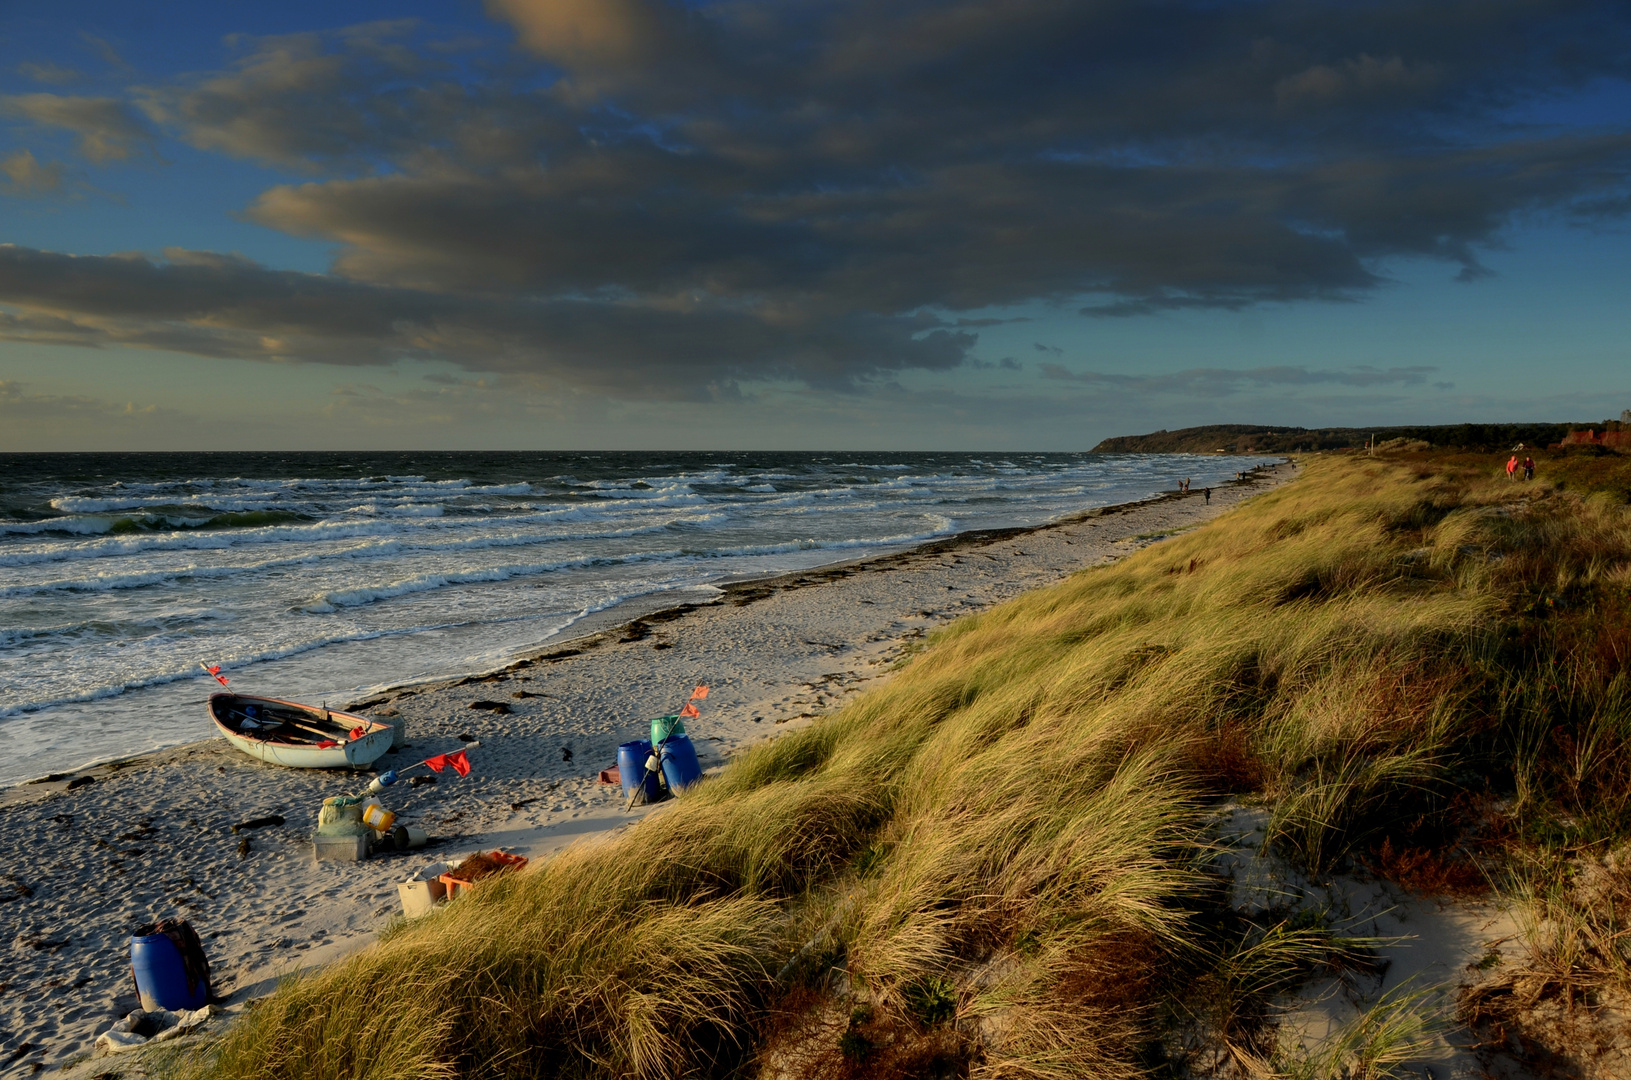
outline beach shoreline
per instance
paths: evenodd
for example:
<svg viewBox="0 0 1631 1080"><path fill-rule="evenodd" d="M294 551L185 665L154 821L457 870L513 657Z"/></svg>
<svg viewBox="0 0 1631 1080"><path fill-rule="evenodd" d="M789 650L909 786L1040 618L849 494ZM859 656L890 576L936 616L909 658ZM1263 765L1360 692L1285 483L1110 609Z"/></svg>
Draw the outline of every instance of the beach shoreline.
<svg viewBox="0 0 1631 1080"><path fill-rule="evenodd" d="M823 582L841 579L874 563L883 563L905 555L942 553L1026 535L1202 494L1198 492L1169 491L1132 501L1090 508L1034 525L965 530L910 545L899 550L873 553L799 570L753 575L702 585L681 586L622 599L606 607L584 613L550 637L520 649L497 665L468 672L445 673L388 684L334 707L340 711L357 712L382 699L391 699L407 691L420 692L467 684L470 680L512 670L558 651L597 645L622 634L628 625L646 621L668 622L701 606L782 589L813 576ZM101 770L117 770L131 762L214 742L214 736L128 754L89 760L67 769L0 784L0 808L27 796L15 789L54 782L56 775L69 779ZM215 685L207 684L197 706L202 710ZM1245 476L1279 468L1279 464L1253 467ZM685 592L699 595L696 601L677 600Z"/></svg>
<svg viewBox="0 0 1631 1080"><path fill-rule="evenodd" d="M0 538L0 787L212 737L199 661L220 665L236 690L260 689L294 700L336 703L497 667L527 652L695 595L679 591L894 552L970 530L1047 522L1091 506L1130 502L1179 485L1183 476L1218 485L1258 461L1193 455L733 453L371 454L292 460L251 453L186 457L117 454L89 469L52 458L7 470Z"/></svg>
<svg viewBox="0 0 1631 1080"><path fill-rule="evenodd" d="M959 533L898 551L775 576L723 583L692 602L657 593L586 616L570 637L555 638L490 670L393 686L352 705L359 710L403 717L411 746L380 763L401 766L477 739L472 777L386 792L387 806L444 839L436 848L349 864L312 862L308 838L322 797L362 787L367 778L262 766L213 738L0 789L0 848L5 854L0 917L18 969L0 1000L1 1052L32 1046L3 1071L26 1075L35 1061L55 1066L88 1049L96 1033L134 1005L124 938L135 924L166 916L187 916L204 936L220 995L235 1005L270 989L279 974L327 962L366 944L398 911L395 883L430 860L501 846L535 858L639 818L623 814L619 791L596 783L598 771L614 763L617 742L641 736L646 718L674 711L696 683L714 687L692 732L705 769L721 766L734 752L783 730L807 724L890 672L894 662L932 629L1200 523L1295 473L1285 462L1251 470L1246 480L1215 488L1209 505L1198 490L1089 510L1041 525ZM234 833L236 823L274 814L285 824Z"/></svg>

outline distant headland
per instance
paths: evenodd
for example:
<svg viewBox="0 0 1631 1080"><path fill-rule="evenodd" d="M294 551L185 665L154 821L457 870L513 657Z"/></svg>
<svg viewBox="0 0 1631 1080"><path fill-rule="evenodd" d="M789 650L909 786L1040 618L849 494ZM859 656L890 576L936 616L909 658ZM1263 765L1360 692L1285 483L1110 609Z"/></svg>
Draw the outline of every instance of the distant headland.
<svg viewBox="0 0 1631 1080"><path fill-rule="evenodd" d="M1505 450L1520 444L1531 447L1545 447L1565 443L1585 444L1622 441L1611 436L1631 432L1631 409L1618 420L1571 423L1471 423L1429 426L1382 426L1367 428L1312 428L1240 424L1209 425L1106 438L1094 447L1094 452L1117 453L1253 453L1276 454L1361 447L1373 441L1378 444L1394 440L1418 441L1442 448Z"/></svg>

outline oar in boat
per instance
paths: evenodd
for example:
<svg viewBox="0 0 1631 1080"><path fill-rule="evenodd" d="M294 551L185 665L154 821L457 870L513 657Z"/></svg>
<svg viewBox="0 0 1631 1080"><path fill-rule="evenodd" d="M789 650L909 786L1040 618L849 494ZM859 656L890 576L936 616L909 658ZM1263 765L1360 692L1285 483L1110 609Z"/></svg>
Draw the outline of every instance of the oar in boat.
<svg viewBox="0 0 1631 1080"><path fill-rule="evenodd" d="M334 739L338 736L344 736L349 738L351 732L357 729L344 729L330 721L330 729L326 730L301 721L287 714L279 714L267 709L267 715L280 722L320 736L326 739Z"/></svg>
<svg viewBox="0 0 1631 1080"><path fill-rule="evenodd" d="M285 711L262 708L262 719L249 715L246 708L243 713L244 720L251 721L258 727L276 728L285 726L303 731L316 736L320 739L337 742L350 735L350 731L343 730L337 725L331 725L331 731L301 721L303 713ZM242 721L237 729L243 733Z"/></svg>

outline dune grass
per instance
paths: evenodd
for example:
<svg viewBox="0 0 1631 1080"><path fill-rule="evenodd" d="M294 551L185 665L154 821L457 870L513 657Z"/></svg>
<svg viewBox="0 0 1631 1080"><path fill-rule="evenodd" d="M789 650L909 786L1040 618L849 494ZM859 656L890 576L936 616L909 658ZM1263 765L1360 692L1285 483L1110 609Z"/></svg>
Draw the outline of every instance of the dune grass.
<svg viewBox="0 0 1631 1080"><path fill-rule="evenodd" d="M1411 456L1311 459L1300 479L1114 565L1090 570L945 628L888 683L816 724L750 750L666 812L388 933L378 946L313 976L294 979L192 1059L183 1073L233 1078L832 1076L1131 1077L1185 1071L1174 1018L1260 1075L1302 1075L1306 1065L1275 1067L1271 1001L1314 973L1348 961L1332 932L1232 914L1210 862L1207 822L1225 795L1266 804L1275 846L1315 872L1363 861L1483 880L1490 867L1607 851L1625 839L1631 760L1624 631L1631 594L1631 525L1621 497L1495 479L1495 463ZM1392 1005L1349 1048L1379 1077L1420 1024Z"/></svg>

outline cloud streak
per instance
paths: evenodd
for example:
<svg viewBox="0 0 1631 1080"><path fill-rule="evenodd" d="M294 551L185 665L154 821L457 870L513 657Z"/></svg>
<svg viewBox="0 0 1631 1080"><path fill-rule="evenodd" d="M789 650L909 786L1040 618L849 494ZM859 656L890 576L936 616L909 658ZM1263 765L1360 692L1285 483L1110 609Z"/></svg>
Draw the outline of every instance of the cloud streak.
<svg viewBox="0 0 1631 1080"><path fill-rule="evenodd" d="M43 427L85 423L151 426L160 421L174 421L183 414L151 404L139 406L132 402L120 404L78 395L39 394L29 392L26 384L13 380L0 380L0 416L10 424Z"/></svg>
<svg viewBox="0 0 1631 1080"><path fill-rule="evenodd" d="M13 195L29 196L49 194L62 190L63 176L61 167L55 163L40 163L30 150L22 149L0 159L0 173L6 178L0 184L0 191Z"/></svg>
<svg viewBox="0 0 1631 1080"><path fill-rule="evenodd" d="M0 96L0 113L28 120L41 127L66 129L78 136L78 152L91 163L100 164L127 160L151 148L151 133L122 100L110 97L67 96L48 93Z"/></svg>

